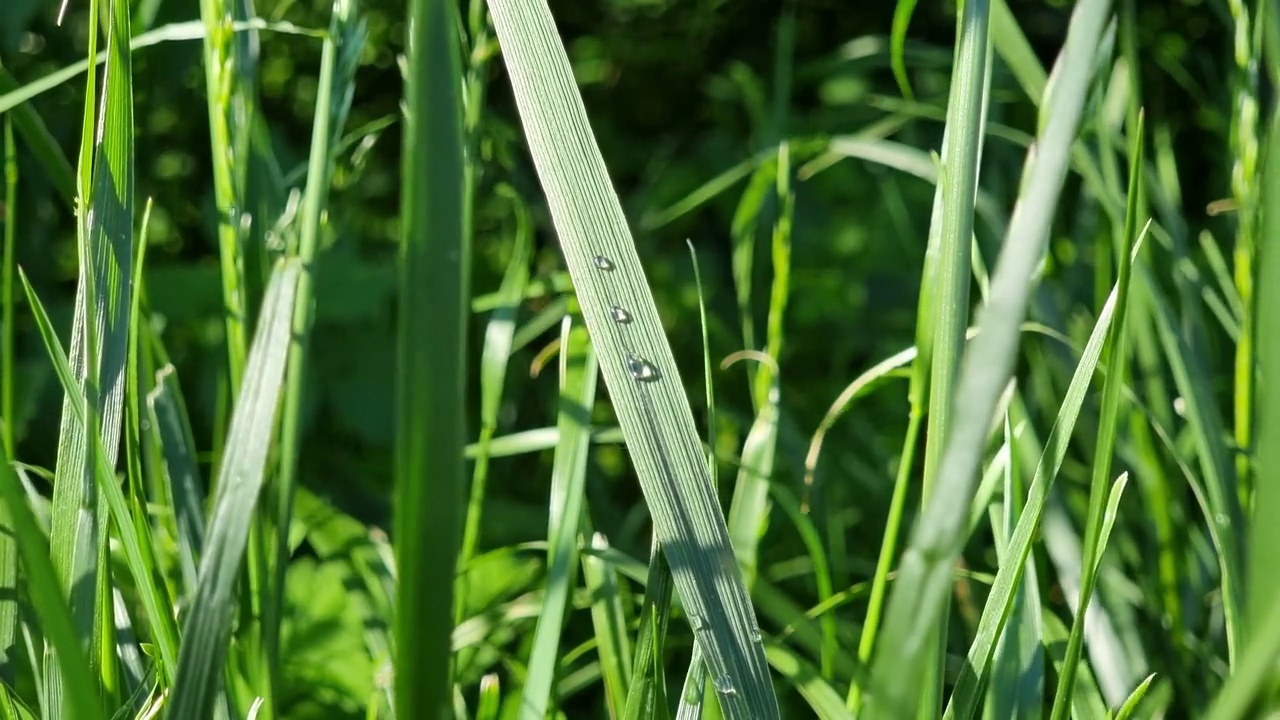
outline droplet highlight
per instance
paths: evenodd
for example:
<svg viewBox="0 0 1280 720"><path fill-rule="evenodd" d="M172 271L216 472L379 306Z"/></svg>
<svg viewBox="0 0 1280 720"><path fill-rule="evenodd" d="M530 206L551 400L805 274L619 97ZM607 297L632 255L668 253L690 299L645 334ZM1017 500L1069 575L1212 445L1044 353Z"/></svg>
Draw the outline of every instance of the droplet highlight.
<svg viewBox="0 0 1280 720"><path fill-rule="evenodd" d="M616 322L620 324L630 324L633 319L631 313L617 304L613 304L610 309L610 317Z"/></svg>
<svg viewBox="0 0 1280 720"><path fill-rule="evenodd" d="M608 258L602 255L596 255L593 260L595 267L606 272L613 271L615 267L614 263Z"/></svg>
<svg viewBox="0 0 1280 720"><path fill-rule="evenodd" d="M700 632L706 628L706 623L703 617L693 613L689 618L690 624L692 628L695 632Z"/></svg>
<svg viewBox="0 0 1280 720"><path fill-rule="evenodd" d="M737 690L732 680L728 675L715 677L714 684L716 690L721 696L737 696Z"/></svg>
<svg viewBox="0 0 1280 720"><path fill-rule="evenodd" d="M656 368L650 362L639 357L633 353L628 353L626 360L628 369L634 379L641 382L651 382L658 379L658 373Z"/></svg>

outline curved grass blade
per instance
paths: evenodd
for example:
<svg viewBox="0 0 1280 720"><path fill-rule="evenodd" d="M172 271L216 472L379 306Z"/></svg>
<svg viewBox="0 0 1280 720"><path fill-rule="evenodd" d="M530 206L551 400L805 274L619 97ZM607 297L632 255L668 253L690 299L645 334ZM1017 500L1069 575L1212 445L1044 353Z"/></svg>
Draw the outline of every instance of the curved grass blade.
<svg viewBox="0 0 1280 720"><path fill-rule="evenodd" d="M242 565L250 527L266 471L267 455L273 438L290 342L290 333L300 267L296 260L284 260L278 264L268 285L243 384L233 414L203 554L200 563L198 584L183 627L183 639L167 716L191 718L210 717L221 682L236 605L235 587Z"/></svg>
<svg viewBox="0 0 1280 720"><path fill-rule="evenodd" d="M778 718L779 712L762 647L755 637L755 618L708 472L689 403L628 228L587 121L569 63L545 2L534 0L495 0L490 6L529 145L600 362L601 369L631 453L654 523L655 533L667 557L685 609L707 627L699 637L723 705L729 718Z"/></svg>
<svg viewBox="0 0 1280 720"><path fill-rule="evenodd" d="M917 707L914 691L917 669L945 605L953 562L960 550L988 426L1011 373L1017 349L1019 327L1026 310L1035 268L1044 253L1050 224L1065 177L1069 156L1093 69L1093 59L1109 10L1108 0L1082 0L1075 7L1059 69L1051 114L1027 166L1025 181L1013 213L1004 247L992 278L990 294L979 321L980 332L964 353L954 405L959 419L946 442L934 491L924 510L902 562L888 611L882 650L875 664L868 717L905 717ZM1014 562L1019 575L1023 563Z"/></svg>
<svg viewBox="0 0 1280 720"><path fill-rule="evenodd" d="M1114 720L1129 720L1141 705L1156 677L1154 673L1145 678L1133 691L1114 715Z"/></svg>
<svg viewBox="0 0 1280 720"><path fill-rule="evenodd" d="M436 716L449 707L452 697L450 639L455 623L453 595L462 530L463 489L465 485L466 357L471 251L466 231L466 173L456 8L443 0L412 0L409 10L408 53L405 71L405 143L402 166L397 379L398 402L395 434L396 566L399 579L395 605L395 715L403 720Z"/></svg>
<svg viewBox="0 0 1280 720"><path fill-rule="evenodd" d="M917 0L899 0L896 4L892 22L890 41L890 51L891 67L897 83L905 98L910 100L914 97L908 76L905 61L905 51L907 31L913 14L917 4Z"/></svg>

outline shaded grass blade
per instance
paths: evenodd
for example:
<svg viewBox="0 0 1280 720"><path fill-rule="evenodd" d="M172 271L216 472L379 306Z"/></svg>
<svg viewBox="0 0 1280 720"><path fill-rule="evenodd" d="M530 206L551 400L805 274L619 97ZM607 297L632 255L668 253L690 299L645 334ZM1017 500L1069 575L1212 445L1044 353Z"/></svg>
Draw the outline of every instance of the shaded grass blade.
<svg viewBox="0 0 1280 720"><path fill-rule="evenodd" d="M169 717L208 717L214 706L222 676L236 603L235 587L242 565L250 527L265 476L267 456L273 436L289 347L290 332L300 266L295 259L279 262L269 283L240 395L235 407L219 477L206 543L199 567L199 579L183 629L183 638L169 709Z"/></svg>
<svg viewBox="0 0 1280 720"><path fill-rule="evenodd" d="M454 624L452 592L461 537L462 494L465 480L466 338L470 267L469 239L465 236L465 178L459 56L454 7L443 0L412 0L410 11L405 86L405 143L402 170L397 381L398 401L395 437L396 564L399 575L395 617L395 705L398 718L434 717L450 705L450 639Z"/></svg>
<svg viewBox="0 0 1280 720"><path fill-rule="evenodd" d="M547 716L553 683L559 664L560 637L576 573L578 537L585 501L586 463L589 449L588 434L596 389L597 363L584 326L572 324L572 318L567 318L561 331L561 356L558 422L561 440L557 446L553 468L548 534L547 580L544 587L543 611L538 622L528 664L529 669L520 704L520 718L539 720Z"/></svg>
<svg viewBox="0 0 1280 720"><path fill-rule="evenodd" d="M569 63L546 4L535 0L495 0L490 6L529 145L600 362L601 370L625 435L661 546L667 555L684 608L706 626L698 641L704 650L728 717L775 718L780 715L761 644L755 637L755 619L710 480L688 400L628 228L587 121ZM621 321L614 305L626 312Z"/></svg>
<svg viewBox="0 0 1280 720"><path fill-rule="evenodd" d="M904 717L917 707L913 687L929 634L935 631L945 605L952 563L959 553L990 419L1012 371L1022 319L1025 313L1035 268L1042 257L1093 68L1092 62L1108 13L1107 0L1083 0L1075 7L1065 47L1059 59L1052 111L1027 166L1025 182L1013 212L1006 241L991 282L990 296L981 314L979 334L969 346L961 366L954 407L959 421L946 441L934 494L928 501L902 562L887 614L882 651L875 663L868 717Z"/></svg>
<svg viewBox="0 0 1280 720"><path fill-rule="evenodd" d="M328 36L323 45L312 131L307 179L301 212L299 237L295 245L286 249L290 257L298 257L301 263L294 314L280 432L280 465L275 487L275 536L274 578L263 587L265 614L262 630L273 704L281 688L279 648L284 609L286 571L290 558L289 537L298 467L302 450L300 418L308 374L307 363L316 300L313 288L313 273L328 213L328 198L333 175L335 146L345 126L354 88L352 79L365 42L365 23L358 18L356 0L334 0ZM248 102L250 90L246 88L242 102Z"/></svg>
<svg viewBox="0 0 1280 720"><path fill-rule="evenodd" d="M86 655L65 600L52 562L47 539L27 501L26 494L6 452L0 446L0 494L15 533L16 544L21 556L27 591L43 632L55 650L65 685L78 690L68 695L69 708L75 717L96 720L104 717L97 699L96 686Z"/></svg>

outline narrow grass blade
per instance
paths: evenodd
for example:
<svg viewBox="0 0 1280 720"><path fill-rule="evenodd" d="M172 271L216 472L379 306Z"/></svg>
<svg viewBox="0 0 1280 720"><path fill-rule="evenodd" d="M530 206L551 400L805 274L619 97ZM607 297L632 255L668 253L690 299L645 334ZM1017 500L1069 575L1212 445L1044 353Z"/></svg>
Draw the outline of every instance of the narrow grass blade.
<svg viewBox="0 0 1280 720"><path fill-rule="evenodd" d="M990 296L979 321L980 332L969 347L961 365L955 403L958 421L945 443L934 493L925 508L904 557L887 615L882 651L876 662L868 717L901 717L912 714L917 702L913 692L917 669L944 607L950 582L951 564L958 554L990 421L1013 368L1020 325L1026 309L1035 267L1042 257L1093 68L1092 61L1109 11L1107 0L1083 0L1076 5L1060 61L1052 112L1025 171L1026 178L1010 223L1005 246L992 278Z"/></svg>
<svg viewBox="0 0 1280 720"><path fill-rule="evenodd" d="M1113 291L1101 311L1075 370L1035 471L1026 501L1009 542L1008 554L1000 566L983 611L963 669L958 679L943 718L966 720L973 717L981 698L979 690L986 679L995 645L1003 631L1027 565L1033 538L1039 528L1051 487L1062 465L1086 395L1097 368L1118 301L1118 286ZM1135 244L1133 255L1138 256L1145 238L1143 234Z"/></svg>
<svg viewBox="0 0 1280 720"><path fill-rule="evenodd" d="M399 575L395 619L395 715L403 720L437 715L450 704L450 640L454 624L453 595L461 531L464 476L466 356L470 263L469 239L464 235L465 213L461 76L454 9L443 0L415 0L410 4L405 89L405 142L402 168L397 379L398 404L395 437L396 565Z"/></svg>
<svg viewBox="0 0 1280 720"><path fill-rule="evenodd" d="M493 438L498 426L498 419L510 358L516 343L516 321L520 303L528 283L530 257L532 253L533 232L524 203L511 192L516 221L513 249L497 297L501 304L494 309L486 327L480 374L481 395L480 408L480 433L475 460L459 564L463 572L477 551ZM460 580L465 583L465 573Z"/></svg>
<svg viewBox="0 0 1280 720"><path fill-rule="evenodd" d="M146 399L152 441L162 452L162 467L157 470L165 476L166 494L175 516L176 540L184 596L189 596L196 589L200 559L203 550L205 533L205 498L196 461L196 447L174 365L166 363L156 374L153 387Z"/></svg>
<svg viewBox="0 0 1280 720"><path fill-rule="evenodd" d="M12 118L6 115L4 122L5 159L4 164L6 214L4 218L3 249L0 258L0 331L3 335L0 339L0 447L9 459L15 456L17 433L14 399L16 296L14 282L18 207L17 200L18 174L17 155L12 128ZM0 676L11 681L14 676L14 664L19 658L16 644L18 616L18 557L13 526L7 506L0 506L0 588L13 596L0 599Z"/></svg>
<svg viewBox="0 0 1280 720"><path fill-rule="evenodd" d="M256 101L256 45L235 33L234 22L247 19L239 16L245 5L231 0L200 0L201 19L204 25L203 50L207 112L210 124L211 154L215 202L218 217L217 226L228 365L229 395L238 397L251 329L249 322L244 252L248 218L242 214L248 206L245 188L250 132Z"/></svg>
<svg viewBox="0 0 1280 720"><path fill-rule="evenodd" d="M75 182L71 166L56 139L32 105L21 103L12 103L0 111L5 117L7 122L11 122L40 162L41 168L57 191L57 195L74 212ZM22 85L4 67L0 65L0 106L4 106L11 93L23 91L29 87Z"/></svg>
<svg viewBox="0 0 1280 720"><path fill-rule="evenodd" d="M917 4L917 0L898 0L895 5L890 38L890 57L893 74L904 97L912 100L913 94L907 72L905 60L906 35L913 14Z"/></svg>
<svg viewBox="0 0 1280 720"><path fill-rule="evenodd" d="M1252 520L1249 524L1247 582L1248 592L1245 621L1246 648L1261 641L1256 632L1262 625L1269 609L1275 606L1280 598L1280 570L1276 567L1272 550L1280 547L1280 515L1280 105L1272 108L1264 166L1258 298L1257 352L1259 361L1258 408L1255 479Z"/></svg>
<svg viewBox="0 0 1280 720"><path fill-rule="evenodd" d="M334 149L345 126L354 91L353 76L365 43L365 26L358 14L358 0L334 0L329 31L323 45L305 191L301 211L299 236L295 246L286 248L287 255L301 259L301 272L298 283L280 427L280 465L274 492L275 557L269 561L274 567L274 577L259 590L265 593L262 635L270 681L269 714L277 711L274 704L281 689L279 649L285 591L285 576L291 555L288 541L301 447L300 415L308 379L307 361L315 306L313 275L328 212L328 198L334 170ZM252 87L245 87L235 103L247 105L252 102ZM251 75L251 67L243 72Z"/></svg>
<svg viewBox="0 0 1280 720"><path fill-rule="evenodd" d="M219 478L196 590L184 624L182 644L168 712L171 717L209 717L219 693L236 605L235 587L241 570L250 527L266 471L267 455L271 445L283 383L300 266L295 259L279 263L269 283L241 391L235 407Z"/></svg>
<svg viewBox="0 0 1280 720"><path fill-rule="evenodd" d="M632 655L633 650L628 634L630 624L626 610L626 604L615 566L600 556L610 548L607 538L601 532L581 532L578 540L590 551L582 555L583 582L591 600L591 615L608 710L611 718L619 717L626 708L628 689L633 681ZM583 527L590 528L590 522L584 516Z"/></svg>
<svg viewBox="0 0 1280 720"><path fill-rule="evenodd" d="M1007 623L994 650L992 676L988 684L985 717L990 720L1012 717L1039 720L1043 712L1044 669L1043 652L1041 647L1040 596L1035 558L1028 558L1024 572L1026 580L1015 592ZM998 559L1002 566L1009 561L1009 541L1024 506L1025 488L1022 469L1016 455L1018 448L1010 414L1006 414L1004 436L1007 453L1003 471L1004 497L1002 502L989 506ZM975 508L985 505L980 498Z"/></svg>
<svg viewBox="0 0 1280 720"><path fill-rule="evenodd" d="M1151 674L1144 679L1133 691L1117 711L1114 716L1114 720L1130 720L1141 705L1157 675Z"/></svg>
<svg viewBox="0 0 1280 720"><path fill-rule="evenodd" d="M755 619L708 473L688 400L628 228L587 121L569 63L546 4L537 0L495 0L490 6L530 148L601 365L601 369L631 453L654 523L655 533L667 556L684 608L707 627L699 637L728 717L777 718L780 714L761 645L755 638Z"/></svg>
<svg viewBox="0 0 1280 720"><path fill-rule="evenodd" d="M525 720L540 720L547 716L553 684L559 665L560 638L570 595L573 591L577 565L577 545L585 498L590 416L596 393L597 362L584 326L574 324L567 318L561 332L561 357L558 422L562 440L557 447L552 473L551 506L549 515L547 573L542 613L539 619L528 661L529 672L526 678L520 705L520 717Z"/></svg>
<svg viewBox="0 0 1280 720"><path fill-rule="evenodd" d="M1121 389L1126 381L1126 370L1129 360L1126 328L1129 291L1132 274L1131 254L1126 247L1120 254L1119 278L1117 288L1119 300L1115 318L1109 332L1107 370L1104 386L1089 500L1089 508L1084 535L1083 567L1078 601L1051 717L1055 720L1063 720L1069 709L1067 703L1084 641L1085 621L1096 583L1105 526L1106 492L1121 409ZM1144 138L1142 115L1131 139L1128 196L1124 234L1126 244L1139 233L1137 213L1141 194Z"/></svg>
<svg viewBox="0 0 1280 720"><path fill-rule="evenodd" d="M787 679L804 698L817 717L826 720L851 720L854 716L845 706L844 701L835 689L822 678L817 669L792 649L782 644L766 643L766 654L771 665L782 677Z"/></svg>
<svg viewBox="0 0 1280 720"><path fill-rule="evenodd" d="M666 718L669 713L666 705L665 670L663 646L670 617L673 586L671 574L665 557L655 541L652 549L645 587L645 594L640 613L640 625L636 635L635 654L632 666L632 682L629 688L623 720L647 720L651 718Z"/></svg>
<svg viewBox="0 0 1280 720"><path fill-rule="evenodd" d="M160 656L159 669L169 678L176 663L177 630L168 609L172 607L152 573L156 563L150 548L149 534L139 531L107 458L100 436L90 435L91 445L88 458L97 483L95 491L102 494L105 501L102 507L115 522L128 567L134 578L140 600L146 610L153 640ZM72 419L84 426L89 425L91 414L87 397L77 383L69 361L59 342L44 307L23 274L22 281L38 327L66 396L71 399ZM109 617L95 621L112 621ZM144 523L143 530L150 529Z"/></svg>
<svg viewBox="0 0 1280 720"><path fill-rule="evenodd" d="M1274 681L1277 656L1276 648L1280 646L1280 603L1273 603L1262 612L1254 630L1250 634L1252 641L1243 652L1230 677L1217 696L1205 717L1209 720L1239 720L1256 717L1252 712L1260 694L1266 691Z"/></svg>
<svg viewBox="0 0 1280 720"><path fill-rule="evenodd" d="M99 720L105 717L98 702L94 679L71 614L64 599L65 595L59 584L46 537L27 502L26 494L6 452L0 446L0 494L15 532L16 544L20 553L29 596L43 632L55 650L65 685L78 691L68 694L68 707L72 717ZM45 709L46 718L55 711Z"/></svg>

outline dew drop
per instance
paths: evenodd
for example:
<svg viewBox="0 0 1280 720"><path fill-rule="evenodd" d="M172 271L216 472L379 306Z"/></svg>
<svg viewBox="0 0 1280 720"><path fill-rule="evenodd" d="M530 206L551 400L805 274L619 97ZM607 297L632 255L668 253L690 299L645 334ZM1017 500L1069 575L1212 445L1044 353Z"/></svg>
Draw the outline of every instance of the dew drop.
<svg viewBox="0 0 1280 720"><path fill-rule="evenodd" d="M635 380L642 382L650 382L658 379L658 373L653 364L637 356L633 353L628 353L626 359L628 369Z"/></svg>
<svg viewBox="0 0 1280 720"><path fill-rule="evenodd" d="M631 323L633 318L629 311L614 303L610 309L610 317L616 322L622 324L627 324Z"/></svg>
<svg viewBox="0 0 1280 720"><path fill-rule="evenodd" d="M594 265L599 269L607 272L615 269L614 263L608 258L602 255L596 255L594 258Z"/></svg>
<svg viewBox="0 0 1280 720"><path fill-rule="evenodd" d="M736 696L737 691L731 678L727 675L715 677L714 684L715 688L718 693L723 696Z"/></svg>
<svg viewBox="0 0 1280 720"><path fill-rule="evenodd" d="M753 629L750 636L753 643L758 643L762 642L762 636L761 632L757 629Z"/></svg>
<svg viewBox="0 0 1280 720"><path fill-rule="evenodd" d="M695 614L691 614L689 619L692 629L696 632L700 632L706 628L705 620L699 615Z"/></svg>

